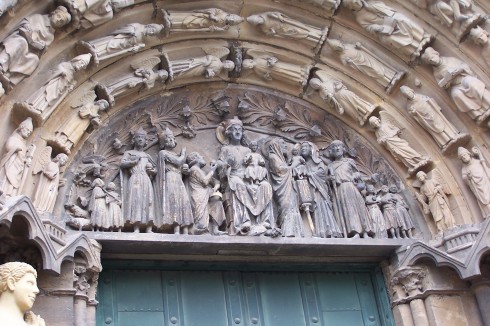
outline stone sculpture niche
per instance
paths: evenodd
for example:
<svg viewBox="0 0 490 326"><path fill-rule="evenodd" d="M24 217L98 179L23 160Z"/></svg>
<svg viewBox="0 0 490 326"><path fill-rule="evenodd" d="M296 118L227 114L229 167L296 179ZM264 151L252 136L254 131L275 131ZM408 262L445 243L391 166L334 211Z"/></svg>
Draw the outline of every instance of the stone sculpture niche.
<svg viewBox="0 0 490 326"><path fill-rule="evenodd" d="M358 144L349 149L344 141L329 137L334 134L343 139L352 139L334 118L324 118L326 125L316 124L308 111L291 103L281 104L282 98L274 96L262 97L248 92L237 99L221 93L204 98L194 99L185 96L174 98L149 98L138 108L132 109L114 125L109 122L111 132L97 130L81 149L82 156L75 164L71 181L65 189L68 200L65 204L68 225L78 229L108 232L152 232L188 235L207 235L338 238L359 237L366 238L407 238L413 236L414 224L403 198L395 187L389 195L395 213L389 216L401 216L389 224L383 216L391 210L375 190L366 195L365 184L380 186L380 173L390 180L386 164L365 165L375 161L372 153ZM185 137L185 124L191 116L194 120L194 138ZM219 111L216 106L221 99L226 102L228 112ZM322 139L318 143L327 145L324 153L312 139ZM226 116L235 112L241 116L232 118ZM231 109L230 103L238 103L237 109ZM326 114L324 110L317 110L320 117Z"/></svg>
<svg viewBox="0 0 490 326"><path fill-rule="evenodd" d="M164 29L164 26L159 24L151 24L145 25L137 23L133 23L124 26L112 32L107 36L89 41L79 41L78 46L80 52L89 52L93 57L94 63L97 64L101 61L122 55L139 52L146 46L144 42L146 38L158 36Z"/></svg>
<svg viewBox="0 0 490 326"><path fill-rule="evenodd" d="M367 49L358 42L355 45L341 42L340 40L334 39L328 39L327 43L333 51L338 52L342 63L355 69L365 75L373 79L385 89L386 93L390 93L401 79L405 76L405 71L399 71L378 59L375 54Z"/></svg>
<svg viewBox="0 0 490 326"><path fill-rule="evenodd" d="M54 35L56 31L69 23L72 18L65 7L60 6L48 15L35 14L23 19L13 32L0 43L0 82L7 92L24 79L32 74L38 66L41 54L45 52L54 40Z"/></svg>
<svg viewBox="0 0 490 326"><path fill-rule="evenodd" d="M442 108L436 103L434 99L424 95L416 93L409 86L402 86L400 89L401 93L407 98L407 109L410 114L432 137L441 148L443 153L454 150L458 146L466 143L470 140L470 136L465 133L460 133L453 124L446 119L442 112Z"/></svg>
<svg viewBox="0 0 490 326"><path fill-rule="evenodd" d="M38 315L36 315L30 310L34 304L35 298L39 291L36 280L37 276L37 272L32 266L22 262L11 262L0 265L0 325L26 325L45 326L44 320Z"/></svg>
<svg viewBox="0 0 490 326"><path fill-rule="evenodd" d="M86 69L90 62L91 57L90 53L78 56L67 62L60 63L57 68L44 85L32 94L28 99L23 102L18 102L14 104L13 109L23 115L31 116L39 124L43 123L63 100L75 87L77 83L76 75L81 71Z"/></svg>
<svg viewBox="0 0 490 326"><path fill-rule="evenodd" d="M362 27L369 33L375 35L381 42L400 54L406 57L411 61L417 59L432 40L432 36L428 33L418 24L403 14L388 6L383 1L369 0L365 1L361 0L344 0L341 5L352 11L358 24Z"/></svg>
<svg viewBox="0 0 490 326"><path fill-rule="evenodd" d="M439 52L430 47L425 50L421 58L424 63L432 66L434 77L440 87L448 90L450 96L460 111L466 113L479 125L488 127L488 119L490 116L490 91L482 80L481 82L466 63L454 57L448 57L440 56Z"/></svg>
<svg viewBox="0 0 490 326"><path fill-rule="evenodd" d="M478 148L474 147L469 151L462 147L458 147L458 156L462 163L461 173L463 179L469 187L477 199L484 218L488 218L490 215L490 168L487 163L483 158Z"/></svg>

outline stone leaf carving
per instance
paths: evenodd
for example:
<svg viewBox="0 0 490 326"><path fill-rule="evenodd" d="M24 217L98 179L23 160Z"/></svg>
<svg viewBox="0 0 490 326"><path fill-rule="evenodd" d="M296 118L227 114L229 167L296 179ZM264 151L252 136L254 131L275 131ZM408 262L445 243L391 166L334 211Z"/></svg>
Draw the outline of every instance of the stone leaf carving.
<svg viewBox="0 0 490 326"><path fill-rule="evenodd" d="M420 188L416 197L423 207L424 213L431 215L434 221L438 235L442 235L442 231L452 228L456 226L454 217L450 209L449 200L447 196L451 194L450 190L445 181L441 173L436 168L428 174L420 170L416 175L417 180L412 184L416 188Z"/></svg>
<svg viewBox="0 0 490 326"><path fill-rule="evenodd" d="M302 66L278 59L275 55L264 51L252 49L246 49L246 55L248 58L243 60L242 64L242 68L244 71L248 70L252 71L261 78L267 81L281 82L302 87L302 86L306 85L311 66Z"/></svg>
<svg viewBox="0 0 490 326"><path fill-rule="evenodd" d="M444 25L450 28L453 27L457 27L453 31L459 40L470 31L469 30L481 21L481 14L476 13L471 10L473 0L455 1L431 0L430 1L422 0L411 0L415 5L422 9L428 10L436 19Z"/></svg>
<svg viewBox="0 0 490 326"><path fill-rule="evenodd" d="M66 8L62 6L60 6L48 15L35 14L23 19L13 32L2 41L0 45L0 81L7 91L11 90L14 86L18 84L25 78L31 75L36 69L39 63L39 56L44 53L54 40L56 30L61 28L70 22L71 17Z"/></svg>
<svg viewBox="0 0 490 326"><path fill-rule="evenodd" d="M247 17L247 22L254 26L267 36L303 41L309 44L315 53L319 51L325 40L328 32L328 27L324 27L323 29L309 25L297 20L291 18L280 12L275 11L273 12L264 12Z"/></svg>
<svg viewBox="0 0 490 326"><path fill-rule="evenodd" d="M361 26L369 33L375 35L381 42L412 61L418 58L421 54L423 50L432 40L432 36L425 31L421 26L403 14L393 8L388 6L383 1L369 0L365 1L359 0L343 0L342 5L353 12L357 22Z"/></svg>
<svg viewBox="0 0 490 326"><path fill-rule="evenodd" d="M43 213L49 213L53 210L58 193L58 187L65 185L66 180L61 178L61 168L66 165L68 158L66 154L62 153L57 155L51 160L52 147L46 146L36 159L33 168L33 175L40 174L39 180L36 189L33 199L33 203L38 212Z"/></svg>
<svg viewBox="0 0 490 326"><path fill-rule="evenodd" d="M475 26L470 32L468 37L472 42L481 47L481 56L487 67L490 68L490 50L489 33L485 30L479 26Z"/></svg>
<svg viewBox="0 0 490 326"><path fill-rule="evenodd" d="M422 280L423 281L427 274L427 270L425 268L417 267L410 267L397 270L394 274L391 281L391 285L394 286L400 285L407 296L415 295L421 293L424 289Z"/></svg>
<svg viewBox="0 0 490 326"><path fill-rule="evenodd" d="M210 78L219 77L222 72L231 72L235 67L234 62L230 60L221 60L227 57L230 52L229 48L221 47L218 48L203 48L202 50L206 55L200 57L171 60L169 63L170 74L171 78L175 79L203 77L207 79Z"/></svg>
<svg viewBox="0 0 490 326"><path fill-rule="evenodd" d="M409 143L404 139L399 137L402 131L402 130L397 124L393 117L385 111L379 111L380 118L373 116L369 119L370 126L374 128L376 137L378 142L379 143L385 146L395 159L403 163L408 169L408 173L412 174L425 167L431 163L431 160L426 156L419 153L411 147Z"/></svg>
<svg viewBox="0 0 490 326"><path fill-rule="evenodd" d="M85 70L90 62L91 57L90 53L78 56L67 62L60 63L57 68L45 84L32 94L26 101L19 103L15 103L13 109L18 112L32 116L38 124L42 124L51 114L62 101L75 87L77 83L76 76L80 71Z"/></svg>
<svg viewBox="0 0 490 326"><path fill-rule="evenodd" d="M93 130L102 124L99 113L109 109L109 102L105 100L96 100L95 92L92 90L80 98L79 103L74 104L74 108L77 112L77 114L72 113L70 118L66 119L54 134L54 137L48 140L48 144L67 154L70 154L71 149L78 144L79 141L91 126Z"/></svg>
<svg viewBox="0 0 490 326"><path fill-rule="evenodd" d="M450 151L462 144L466 143L470 140L470 136L465 133L460 133L453 124L446 119L442 112L442 108L437 104L433 98L414 92L409 86L402 86L400 89L401 93L407 98L407 109L410 114L432 137L440 147L443 153Z"/></svg>
<svg viewBox="0 0 490 326"><path fill-rule="evenodd" d="M218 8L206 8L208 9L203 9L191 11L184 11L162 10L164 18L165 30L166 34L172 33L187 32L193 33L198 32L221 32L229 30L233 26L237 26L245 20L242 17L225 11Z"/></svg>
<svg viewBox="0 0 490 326"><path fill-rule="evenodd" d="M370 103L348 89L342 82L342 81L331 78L327 73L321 70L316 70L314 78L310 79L309 86L314 90L318 91L319 95L328 105L336 110L341 115L345 114L358 121L361 126L363 126L369 117L377 107L377 105Z"/></svg>
<svg viewBox="0 0 490 326"><path fill-rule="evenodd" d="M39 292L36 280L37 276L37 272L32 266L22 262L9 262L4 264L0 265L0 281L3 285L0 294L2 298L0 305L0 323L3 325L31 325L44 326L46 322L39 316L30 311L34 303L35 298Z"/></svg>
<svg viewBox="0 0 490 326"><path fill-rule="evenodd" d="M146 46L144 42L146 38L157 36L164 30L164 26L159 24L151 24L145 25L137 23L133 23L124 26L112 32L107 36L89 41L79 41L78 45L80 51L91 53L95 64L99 64L99 62L105 60L122 55L139 52Z"/></svg>
<svg viewBox="0 0 490 326"><path fill-rule="evenodd" d="M113 106L116 98L121 97L136 91L143 91L151 89L159 82L163 84L168 79L169 75L167 70L161 68L161 59L155 56L151 56L134 62L130 65L132 72L114 79L114 80L97 85L96 92L99 96L101 98L107 99Z"/></svg>
<svg viewBox="0 0 490 326"><path fill-rule="evenodd" d="M26 181L28 169L30 168L36 147L32 144L28 145L28 139L33 131L33 124L31 118L26 118L19 126L8 138L5 144L2 157L0 164L0 187L7 196L13 196L20 195L23 187Z"/></svg>
<svg viewBox="0 0 490 326"><path fill-rule="evenodd" d="M330 39L326 42L334 51L339 53L342 64L352 67L363 74L373 79L384 88L387 93L391 93L391 92L397 84L405 75L405 71L397 71L396 68L392 67L378 58L374 53L363 46L358 42L355 44L344 43L336 39Z"/></svg>
<svg viewBox="0 0 490 326"><path fill-rule="evenodd" d="M462 177L477 199L484 218L490 217L490 168L477 147L472 148L471 152L461 146L458 150L458 156L462 163L461 171Z"/></svg>
<svg viewBox="0 0 490 326"><path fill-rule="evenodd" d="M448 57L440 56L439 52L430 47L425 50L421 58L423 62L432 66L434 77L440 87L447 89L453 101L461 112L467 113L477 124L489 127L486 122L490 116L490 92L485 83L478 78L466 63L454 57Z"/></svg>

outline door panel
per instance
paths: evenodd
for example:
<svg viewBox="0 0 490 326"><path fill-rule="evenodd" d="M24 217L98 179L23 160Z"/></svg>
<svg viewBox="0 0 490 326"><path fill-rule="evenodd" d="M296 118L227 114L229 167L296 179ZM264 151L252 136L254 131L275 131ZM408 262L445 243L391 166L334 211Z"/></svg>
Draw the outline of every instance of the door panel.
<svg viewBox="0 0 490 326"><path fill-rule="evenodd" d="M374 274L369 272L262 272L216 271L119 270L106 268L101 275L98 292L97 325L134 326L257 326L378 326L394 325L390 315L381 320L378 305L379 300L373 286Z"/></svg>

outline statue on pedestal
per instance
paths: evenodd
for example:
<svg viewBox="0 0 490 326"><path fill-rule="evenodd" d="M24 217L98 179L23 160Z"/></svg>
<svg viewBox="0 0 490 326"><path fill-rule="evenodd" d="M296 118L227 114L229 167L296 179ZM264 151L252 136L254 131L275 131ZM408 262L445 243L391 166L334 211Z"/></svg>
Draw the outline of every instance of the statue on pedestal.
<svg viewBox="0 0 490 326"><path fill-rule="evenodd" d="M388 6L383 1L367 0L343 0L343 6L352 11L358 23L368 32L377 36L380 41L390 47L413 60L419 57L422 51L433 38L421 26L403 14Z"/></svg>
<svg viewBox="0 0 490 326"><path fill-rule="evenodd" d="M448 90L453 101L459 110L466 113L479 124L484 124L490 116L490 91L487 87L484 82L479 79L466 63L455 57L446 57L440 56L439 52L430 47L425 50L421 58L423 62L433 67L433 74L439 86Z"/></svg>
<svg viewBox="0 0 490 326"><path fill-rule="evenodd" d="M442 149L443 153L450 150L456 146L469 141L470 137L467 133L460 133L452 123L448 121L442 113L442 108L436 103L434 99L424 95L415 93L409 86L403 86L399 88L401 92L407 99L407 110L413 117L433 138Z"/></svg>
<svg viewBox="0 0 490 326"><path fill-rule="evenodd" d="M364 47L358 42L355 44L344 43L336 39L330 39L326 42L334 51L339 53L342 64L352 67L365 75L372 78L384 88L387 93L390 93L399 81L404 77L405 73L404 71L397 71L394 67L390 67L386 62L382 62L380 59L376 58L375 54Z"/></svg>
<svg viewBox="0 0 490 326"><path fill-rule="evenodd" d="M27 172L32 163L35 147L34 145L28 145L27 140L33 131L33 124L31 118L26 118L11 135L7 140L4 147L3 154L0 164L0 189L8 196L13 196L20 195L27 176Z"/></svg>
<svg viewBox="0 0 490 326"><path fill-rule="evenodd" d="M152 24L145 25L137 23L133 23L122 27L114 31L107 36L90 41L80 41L79 46L92 54L95 64L97 64L101 61L105 60L128 53L137 53L145 47L144 39L148 37L156 36L164 30L164 25Z"/></svg>
<svg viewBox="0 0 490 326"><path fill-rule="evenodd" d="M490 168L487 163L483 158L478 148L474 147L471 152L462 147L458 147L458 156L463 164L461 171L462 177L477 199L485 219L490 215Z"/></svg>
<svg viewBox="0 0 490 326"><path fill-rule="evenodd" d="M37 276L37 272L32 266L22 262L11 262L0 265L0 325L11 326L25 326L30 325L41 326L45 326L44 320L39 316L29 311L33 306L36 296L39 292L36 280Z"/></svg>
<svg viewBox="0 0 490 326"><path fill-rule="evenodd" d="M48 15L35 14L23 19L13 32L4 40L0 43L0 80L7 91L14 86L18 84L25 78L29 76L34 72L38 65L40 55L45 52L54 40L54 35L56 30L61 28L69 23L72 18L65 7L60 6Z"/></svg>
<svg viewBox="0 0 490 326"><path fill-rule="evenodd" d="M350 90L339 80L332 79L322 71L320 70L314 72L317 77L310 79L309 84L311 88L318 91L320 97L337 111L341 115L345 114L357 120L362 127L377 106L363 99Z"/></svg>

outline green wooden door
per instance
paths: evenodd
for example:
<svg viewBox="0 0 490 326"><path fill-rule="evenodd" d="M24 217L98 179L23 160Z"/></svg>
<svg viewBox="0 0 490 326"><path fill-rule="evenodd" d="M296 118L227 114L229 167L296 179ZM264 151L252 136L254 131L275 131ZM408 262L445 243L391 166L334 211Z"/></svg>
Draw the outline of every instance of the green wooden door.
<svg viewBox="0 0 490 326"><path fill-rule="evenodd" d="M136 326L232 326L320 326L394 325L388 306L383 285L372 271L287 272L273 271L268 272L254 271L247 272L235 271L190 271L106 269L101 275L98 292L97 325Z"/></svg>

